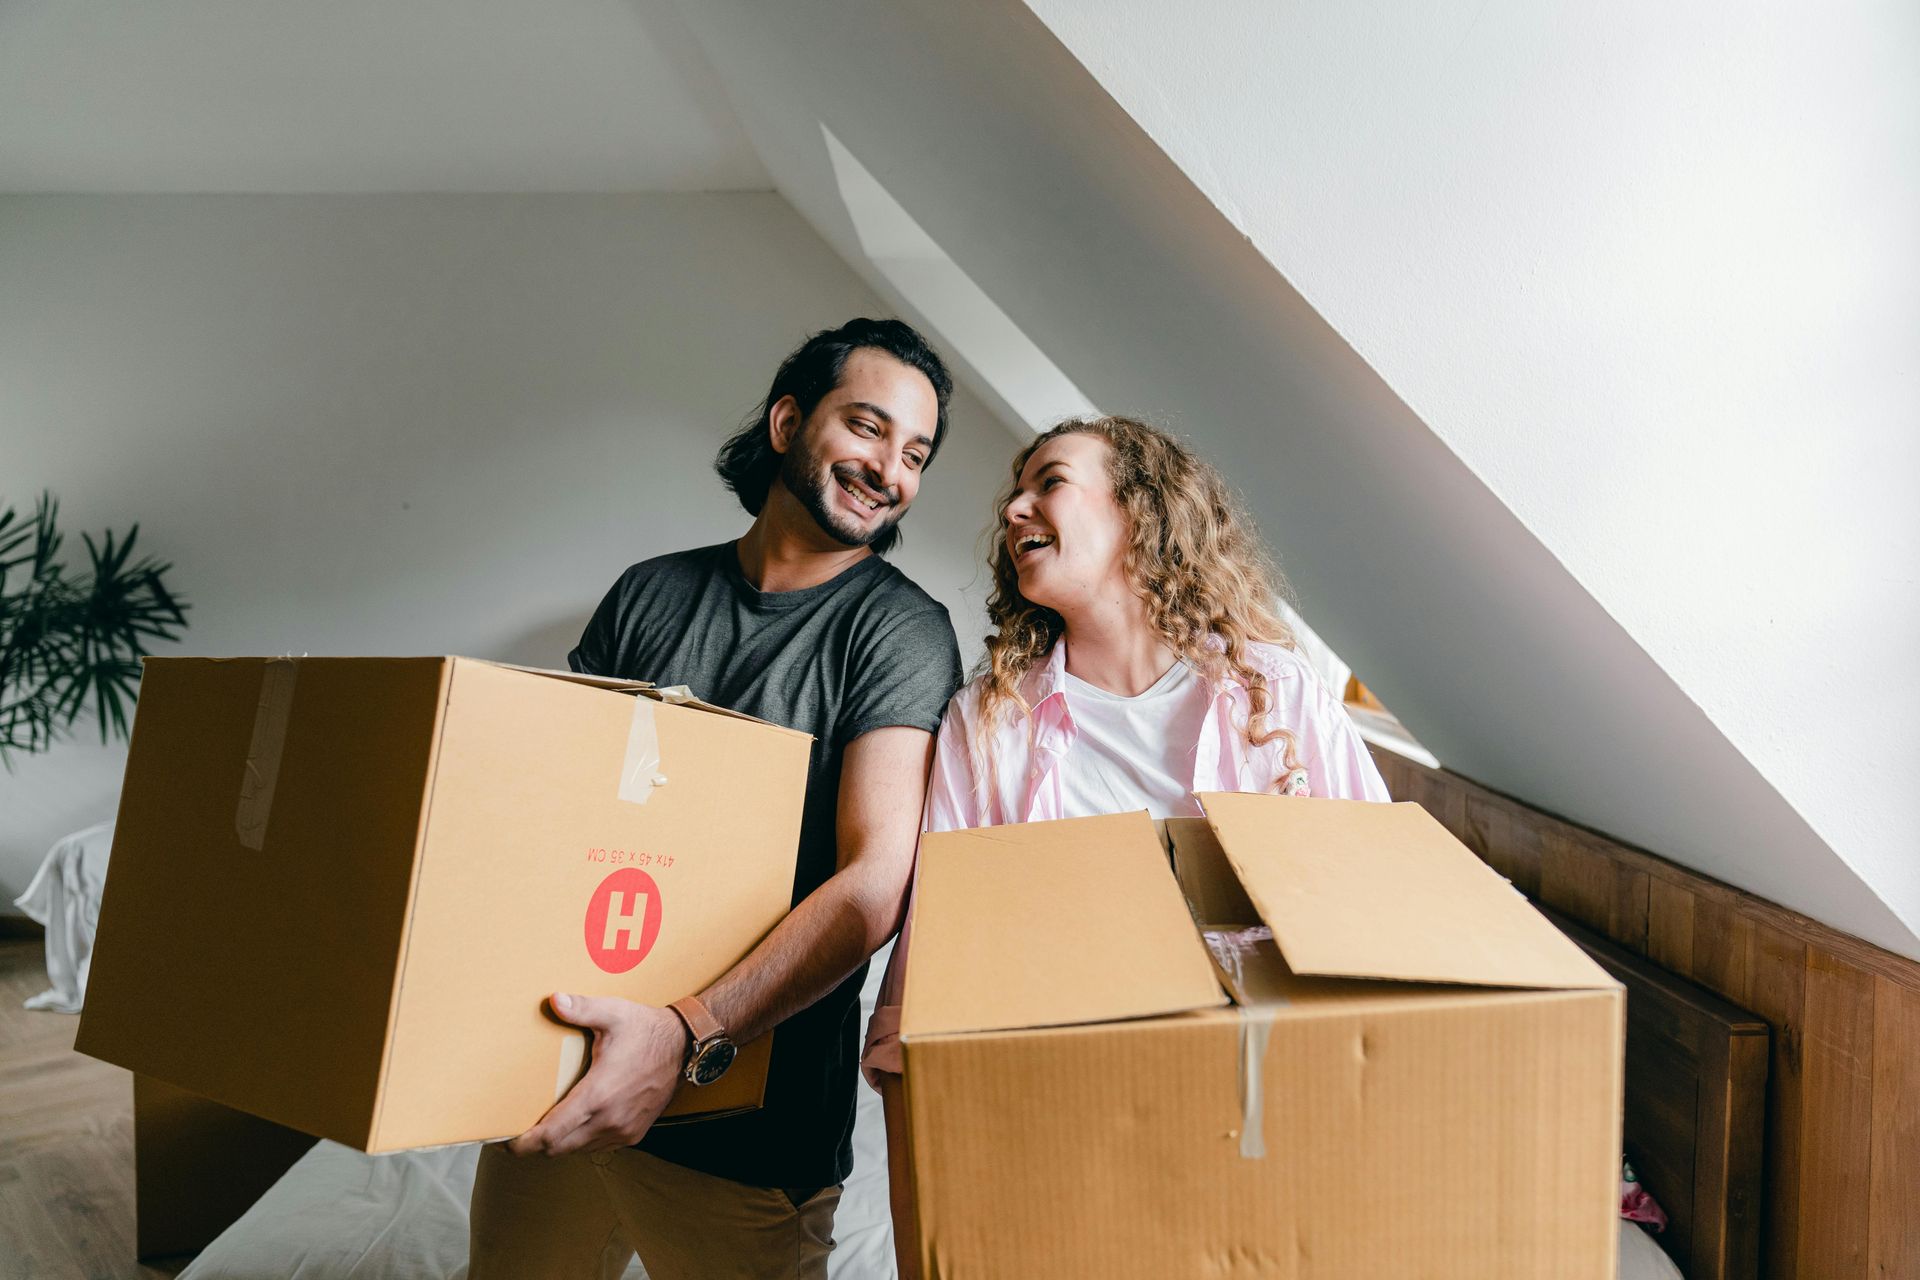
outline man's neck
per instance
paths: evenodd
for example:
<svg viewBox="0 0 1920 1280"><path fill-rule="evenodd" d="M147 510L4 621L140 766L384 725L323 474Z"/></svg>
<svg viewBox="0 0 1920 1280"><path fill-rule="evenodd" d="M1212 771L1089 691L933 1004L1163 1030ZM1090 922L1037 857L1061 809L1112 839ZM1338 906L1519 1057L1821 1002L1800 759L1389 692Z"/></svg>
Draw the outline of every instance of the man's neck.
<svg viewBox="0 0 1920 1280"><path fill-rule="evenodd" d="M1079 679L1111 693L1132 698L1152 687L1177 659L1177 655L1152 628L1142 602L1131 596L1097 604L1063 617L1067 671Z"/></svg>
<svg viewBox="0 0 1920 1280"><path fill-rule="evenodd" d="M849 547L826 534L812 517L777 481L771 488L767 500L752 526L734 545L743 576L760 592L783 592L804 589L827 581L873 553L869 546Z"/></svg>

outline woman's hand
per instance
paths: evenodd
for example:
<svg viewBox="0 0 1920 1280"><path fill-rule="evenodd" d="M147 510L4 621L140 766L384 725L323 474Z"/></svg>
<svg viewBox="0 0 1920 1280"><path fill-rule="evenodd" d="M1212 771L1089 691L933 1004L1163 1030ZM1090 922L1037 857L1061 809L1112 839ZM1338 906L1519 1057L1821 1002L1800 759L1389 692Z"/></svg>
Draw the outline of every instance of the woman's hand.
<svg viewBox="0 0 1920 1280"><path fill-rule="evenodd" d="M866 1043L860 1062L861 1073L869 1085L879 1092L882 1074L898 1076L903 1073L903 1056L899 1038L901 1008L897 1004L876 1007L868 1027Z"/></svg>

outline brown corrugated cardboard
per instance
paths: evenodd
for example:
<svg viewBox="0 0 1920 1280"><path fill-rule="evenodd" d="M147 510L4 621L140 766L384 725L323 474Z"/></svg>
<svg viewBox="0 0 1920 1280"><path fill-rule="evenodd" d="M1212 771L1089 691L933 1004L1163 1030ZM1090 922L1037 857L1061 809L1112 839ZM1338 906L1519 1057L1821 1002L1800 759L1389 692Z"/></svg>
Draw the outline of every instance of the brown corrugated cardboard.
<svg viewBox="0 0 1920 1280"><path fill-rule="evenodd" d="M1144 812L1057 823L1021 824L956 832L935 838L954 853L922 861L912 947L917 1000L909 1000L903 1012L903 1030L916 1035L1093 1022L1223 1005L1225 1001L1152 827Z"/></svg>
<svg viewBox="0 0 1920 1280"><path fill-rule="evenodd" d="M144 1076L135 1076L133 1093L136 1253L141 1258L189 1254L204 1248L254 1204L316 1142L314 1137L235 1110Z"/></svg>
<svg viewBox="0 0 1920 1280"><path fill-rule="evenodd" d="M1544 988L1591 989L1609 982L1603 971L1419 806L1326 801L1295 805L1276 804L1273 797L1244 793L1211 793L1203 800L1208 823L1295 973Z"/></svg>
<svg viewBox="0 0 1920 1280"><path fill-rule="evenodd" d="M270 1120L372 1152L505 1136L527 1129L584 1069L584 1037L545 1014L541 1000L555 989L661 1003L705 986L759 941L788 910L808 755L807 736L693 703L674 704L637 684L509 668L469 659L149 659L131 749L78 1049ZM712 1115L759 1105L771 1045L748 1045L722 1082L681 1090L673 1115Z"/></svg>
<svg viewBox="0 0 1920 1280"><path fill-rule="evenodd" d="M951 864L979 860L979 832L925 838L903 1016L910 1172L919 1270L926 1276L1058 1275L1612 1280L1616 1234L1623 997L1617 986L1415 806L1206 794L1207 819L1164 823L1164 847L1143 815L992 829L1002 849L1020 848L1028 867L1006 862L990 874L954 875ZM1034 912L1003 909L1032 882L1055 907L1052 946L1073 950L1086 915L1064 904L1082 892L1100 897L1101 952L1123 950L1128 921L1177 885L1191 911L1188 944L1206 927L1271 926L1275 939L1244 947L1236 968L1220 970L1235 1004L1148 1016L1104 1015L1067 1026L974 1017L981 1030L936 1030L979 996L954 997L951 974L921 968L920 930L927 919L971 924L976 954L1014 956L1006 966L981 965L978 982L1007 988L1047 982L1050 971L1028 967L1037 948L1011 935L1034 926ZM1182 964L1191 950L1154 935L1129 964ZM1170 876L1109 878L1103 858L1172 867ZM996 996L995 1013L1019 1009L1029 997ZM1300 970L1385 972L1380 980Z"/></svg>

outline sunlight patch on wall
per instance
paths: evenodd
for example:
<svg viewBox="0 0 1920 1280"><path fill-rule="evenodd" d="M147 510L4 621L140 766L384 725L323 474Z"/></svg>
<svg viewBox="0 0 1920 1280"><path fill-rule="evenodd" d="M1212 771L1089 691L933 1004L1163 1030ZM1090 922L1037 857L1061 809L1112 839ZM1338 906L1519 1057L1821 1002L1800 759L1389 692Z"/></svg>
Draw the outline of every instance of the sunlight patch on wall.
<svg viewBox="0 0 1920 1280"><path fill-rule="evenodd" d="M838 189L866 258L993 390L1019 422L1036 431L1064 417L1097 414L1094 404L981 288L938 245L867 168L823 124L822 131Z"/></svg>

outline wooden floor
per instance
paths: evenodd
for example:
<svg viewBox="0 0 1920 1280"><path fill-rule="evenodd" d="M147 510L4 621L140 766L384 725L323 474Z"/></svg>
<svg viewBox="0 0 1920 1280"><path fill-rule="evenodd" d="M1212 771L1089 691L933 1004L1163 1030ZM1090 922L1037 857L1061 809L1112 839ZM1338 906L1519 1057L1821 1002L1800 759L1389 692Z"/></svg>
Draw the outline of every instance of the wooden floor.
<svg viewBox="0 0 1920 1280"><path fill-rule="evenodd" d="M0 1280L111 1280L174 1276L189 1260L182 1258L143 1266L135 1261L131 1076L126 1072L72 1052L78 1016L23 1010L23 1001L47 987L42 941L32 938L0 937Z"/></svg>

